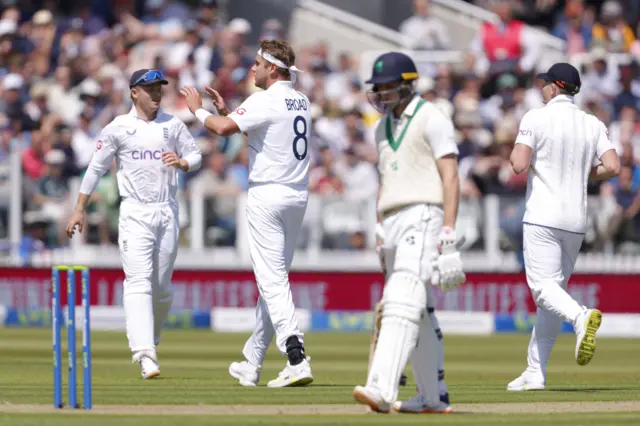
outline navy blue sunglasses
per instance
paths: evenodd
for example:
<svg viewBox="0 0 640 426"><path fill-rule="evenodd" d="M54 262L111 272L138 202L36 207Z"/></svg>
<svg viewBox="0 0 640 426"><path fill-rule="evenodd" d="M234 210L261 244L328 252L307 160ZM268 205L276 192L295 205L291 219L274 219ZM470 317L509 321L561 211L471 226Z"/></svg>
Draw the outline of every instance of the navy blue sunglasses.
<svg viewBox="0 0 640 426"><path fill-rule="evenodd" d="M164 76L162 72L158 70L151 70L149 71L148 71L135 81L135 82L132 87L137 85L143 82L147 82L157 80L163 80Z"/></svg>

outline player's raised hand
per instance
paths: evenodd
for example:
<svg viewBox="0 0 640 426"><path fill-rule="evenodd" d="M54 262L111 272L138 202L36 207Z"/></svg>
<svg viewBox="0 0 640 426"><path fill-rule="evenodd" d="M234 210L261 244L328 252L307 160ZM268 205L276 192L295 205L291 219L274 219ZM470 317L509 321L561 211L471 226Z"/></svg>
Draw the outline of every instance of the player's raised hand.
<svg viewBox="0 0 640 426"><path fill-rule="evenodd" d="M194 114L198 109L202 108L202 100L200 95L198 91L193 87L185 86L180 92L186 99L187 105L190 111Z"/></svg>
<svg viewBox="0 0 640 426"><path fill-rule="evenodd" d="M84 225L85 216L83 211L74 210L69 220L66 230L67 235L70 239L74 235L76 226L78 228L78 232L82 233Z"/></svg>
<svg viewBox="0 0 640 426"><path fill-rule="evenodd" d="M226 106L225 102L222 96L214 89L208 86L204 88L211 97L213 103L217 110L220 115L228 115L228 110Z"/></svg>

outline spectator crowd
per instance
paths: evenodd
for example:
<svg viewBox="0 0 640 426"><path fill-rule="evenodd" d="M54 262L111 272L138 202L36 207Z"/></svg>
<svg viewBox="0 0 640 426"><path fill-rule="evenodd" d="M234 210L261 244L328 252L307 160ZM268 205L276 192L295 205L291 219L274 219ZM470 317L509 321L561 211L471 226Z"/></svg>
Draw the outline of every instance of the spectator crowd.
<svg viewBox="0 0 640 426"><path fill-rule="evenodd" d="M163 109L185 121L204 154L202 170L182 175L181 226L190 227L190 198L196 192L205 196L205 244L231 247L236 241L237 196L247 190L247 147L243 136L219 137L205 131L188 109L178 90L186 84L203 90L208 84L220 92L232 110L257 89L249 76L256 48L249 39L286 38L285 24L270 18L256 29L244 18L221 21L216 0L198 0L196 7L170 0L145 0L143 13L136 13L131 2L121 2L114 14L91 7L91 3L78 1L71 12L58 10L54 1L39 9L11 0L2 0L0 39L0 239L8 234L9 180L11 153L21 156L25 243L55 248L69 243L62 231L76 196L72 182L81 176L92 157L98 132L116 116L129 112L128 77L137 68L160 68L171 82L164 90ZM415 85L421 96L437 104L453 119L458 137L462 195L459 225L471 248L482 248L482 200L488 195L500 195L500 220L503 247L518 249L526 175L513 175L508 160L523 114L543 104L535 83L541 44L528 22L566 41L566 58L581 57L583 87L575 102L604 121L625 166L618 179L590 186L592 219L584 250L637 250L640 242L640 125L637 118L640 95L640 40L639 7L613 0L595 5L583 0L479 0L473 2L498 14L500 22L483 24L467 50L464 71L451 65L439 65L433 75L422 75ZM372 126L378 116L367 100L366 87L358 76L359 58L343 52L331 61L328 46L323 41L297 49L296 65L305 71L296 84L311 100L312 116L310 191L322 199L323 248L365 248L365 211L375 199L378 186L376 149L372 139ZM118 193L114 168L102 179L90 205L88 243L109 245L117 242ZM431 15L429 0L414 0L414 13L398 27L408 50L452 49L447 26ZM611 60L613 54L624 54L624 60Z"/></svg>

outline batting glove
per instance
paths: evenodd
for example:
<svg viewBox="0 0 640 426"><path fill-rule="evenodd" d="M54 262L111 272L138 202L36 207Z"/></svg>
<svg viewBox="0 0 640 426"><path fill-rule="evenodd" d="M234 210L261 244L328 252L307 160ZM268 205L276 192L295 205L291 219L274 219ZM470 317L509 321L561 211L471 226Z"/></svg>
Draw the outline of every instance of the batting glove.
<svg viewBox="0 0 640 426"><path fill-rule="evenodd" d="M466 278L463 270L461 257L457 247L462 244L457 240L455 230L449 227L444 227L440 234L437 250L434 254L432 264L433 268L432 281L432 285L437 286L444 292L452 290L465 282Z"/></svg>

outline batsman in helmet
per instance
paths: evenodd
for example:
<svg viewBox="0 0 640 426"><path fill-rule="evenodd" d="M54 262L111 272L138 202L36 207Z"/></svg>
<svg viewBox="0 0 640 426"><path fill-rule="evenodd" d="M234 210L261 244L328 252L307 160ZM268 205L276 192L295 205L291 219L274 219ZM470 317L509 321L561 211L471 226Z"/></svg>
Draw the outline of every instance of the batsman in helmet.
<svg viewBox="0 0 640 426"><path fill-rule="evenodd" d="M378 412L447 413L452 411L444 379L442 334L434 313L434 298L432 286L439 286L444 292L454 289L465 281L455 228L459 200L458 153L452 121L435 105L423 99L415 92L414 85L419 76L416 66L410 56L397 52L389 52L378 57L373 64L372 77L365 83L373 85L368 95L371 102L383 115L376 125L375 136L378 154L378 166L381 179L377 203L379 252L386 283L381 302L378 340L372 357L366 386L356 386L353 392L354 399ZM408 401L397 401L399 382L408 360L412 366L418 394Z"/></svg>

